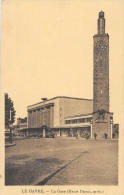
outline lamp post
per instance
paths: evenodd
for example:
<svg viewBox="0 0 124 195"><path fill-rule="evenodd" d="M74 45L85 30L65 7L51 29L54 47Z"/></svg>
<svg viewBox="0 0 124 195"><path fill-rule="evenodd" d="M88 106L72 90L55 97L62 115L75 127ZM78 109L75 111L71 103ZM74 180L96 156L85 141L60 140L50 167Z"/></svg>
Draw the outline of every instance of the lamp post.
<svg viewBox="0 0 124 195"><path fill-rule="evenodd" d="M43 118L43 125L45 126L45 101L48 99L46 98L41 98L43 101L44 105ZM43 137L46 137L45 127L43 129Z"/></svg>

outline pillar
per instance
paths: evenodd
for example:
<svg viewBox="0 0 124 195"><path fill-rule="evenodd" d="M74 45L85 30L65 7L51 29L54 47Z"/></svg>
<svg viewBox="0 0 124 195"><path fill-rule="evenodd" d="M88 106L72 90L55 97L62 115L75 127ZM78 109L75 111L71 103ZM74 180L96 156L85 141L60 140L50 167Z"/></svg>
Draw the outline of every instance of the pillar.
<svg viewBox="0 0 124 195"><path fill-rule="evenodd" d="M47 129L43 128L43 138L47 137L46 136L46 130Z"/></svg>
<svg viewBox="0 0 124 195"><path fill-rule="evenodd" d="M112 136L113 132L113 128L111 127L113 127L113 123L111 121L110 126L111 130L110 128L111 134L111 138L110 136L111 140L113 137Z"/></svg>

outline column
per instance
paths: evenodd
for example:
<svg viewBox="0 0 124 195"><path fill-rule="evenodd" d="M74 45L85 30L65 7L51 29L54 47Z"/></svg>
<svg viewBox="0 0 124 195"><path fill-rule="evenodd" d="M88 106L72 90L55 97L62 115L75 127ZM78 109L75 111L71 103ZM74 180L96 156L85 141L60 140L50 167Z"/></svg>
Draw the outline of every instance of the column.
<svg viewBox="0 0 124 195"><path fill-rule="evenodd" d="M79 138L80 136L80 129L77 129L77 132Z"/></svg>
<svg viewBox="0 0 124 195"><path fill-rule="evenodd" d="M52 129L53 125L53 106L51 106L50 109L50 126Z"/></svg>
<svg viewBox="0 0 124 195"><path fill-rule="evenodd" d="M27 128L31 127L30 126L29 122L30 124L30 112L28 110L27 115Z"/></svg>
<svg viewBox="0 0 124 195"><path fill-rule="evenodd" d="M40 128L43 124L43 111L44 110L40 109Z"/></svg>
<svg viewBox="0 0 124 195"><path fill-rule="evenodd" d="M32 126L34 129L34 111L32 111Z"/></svg>
<svg viewBox="0 0 124 195"><path fill-rule="evenodd" d="M37 129L39 126L39 109L37 109Z"/></svg>
<svg viewBox="0 0 124 195"><path fill-rule="evenodd" d="M60 137L61 135L60 131L59 129L59 134L56 136Z"/></svg>
<svg viewBox="0 0 124 195"><path fill-rule="evenodd" d="M43 117L43 125L47 126L46 125L46 108L44 104ZM43 138L47 137L46 136L46 130L47 129L43 128Z"/></svg>
<svg viewBox="0 0 124 195"><path fill-rule="evenodd" d="M37 122L36 113L36 109L34 112L34 127L36 127L36 120Z"/></svg>
<svg viewBox="0 0 124 195"><path fill-rule="evenodd" d="M46 131L44 127L43 129L43 138L47 137L46 136Z"/></svg>
<svg viewBox="0 0 124 195"><path fill-rule="evenodd" d="M39 109L37 109L37 127L39 127Z"/></svg>

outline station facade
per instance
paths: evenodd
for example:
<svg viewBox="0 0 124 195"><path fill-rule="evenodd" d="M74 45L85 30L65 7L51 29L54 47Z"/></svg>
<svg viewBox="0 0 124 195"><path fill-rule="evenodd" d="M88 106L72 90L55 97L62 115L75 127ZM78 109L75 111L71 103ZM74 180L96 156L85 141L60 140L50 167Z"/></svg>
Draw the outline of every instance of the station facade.
<svg viewBox="0 0 124 195"><path fill-rule="evenodd" d="M27 107L28 119L27 123L28 125L28 133L32 132L42 134L42 136L47 136L47 134L52 133L50 132L55 133L56 136L76 136L76 135L80 136L85 133L88 132L90 133L91 120L92 116L93 106L93 100L91 99L75 98L71 97L59 96L48 100L40 102L36 104ZM41 127L45 126L46 127L45 134L43 131L44 128Z"/></svg>

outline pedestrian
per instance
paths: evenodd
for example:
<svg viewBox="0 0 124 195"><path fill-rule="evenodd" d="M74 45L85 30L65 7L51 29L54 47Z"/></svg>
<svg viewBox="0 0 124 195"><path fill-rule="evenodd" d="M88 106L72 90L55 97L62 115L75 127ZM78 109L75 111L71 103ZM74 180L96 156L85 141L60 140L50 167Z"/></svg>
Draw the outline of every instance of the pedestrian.
<svg viewBox="0 0 124 195"><path fill-rule="evenodd" d="M55 132L53 135L53 140L55 137Z"/></svg>
<svg viewBox="0 0 124 195"><path fill-rule="evenodd" d="M94 135L95 140L96 140L97 134L95 132Z"/></svg>
<svg viewBox="0 0 124 195"><path fill-rule="evenodd" d="M104 138L107 139L107 133L104 133Z"/></svg>

